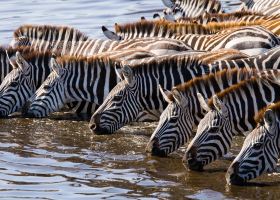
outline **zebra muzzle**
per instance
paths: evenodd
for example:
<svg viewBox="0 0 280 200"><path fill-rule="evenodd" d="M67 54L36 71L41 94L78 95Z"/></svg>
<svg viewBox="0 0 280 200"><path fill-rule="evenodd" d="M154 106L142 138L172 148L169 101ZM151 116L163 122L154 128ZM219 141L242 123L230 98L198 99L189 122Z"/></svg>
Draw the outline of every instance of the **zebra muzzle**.
<svg viewBox="0 0 280 200"><path fill-rule="evenodd" d="M197 160L197 148L194 146L192 146L185 154L183 158L183 162L186 163L187 163L187 165L190 170L197 171L201 171L203 170L203 166L202 162Z"/></svg>
<svg viewBox="0 0 280 200"><path fill-rule="evenodd" d="M245 180L238 175L239 173L239 162L234 162L236 163L232 163L234 164L230 166L226 174L226 179L228 184L231 185L231 184L236 185L243 185L245 184Z"/></svg>
<svg viewBox="0 0 280 200"><path fill-rule="evenodd" d="M158 138L154 138L147 144L146 151L147 153L151 153L152 156L166 157L167 155L165 151L160 149L159 140Z"/></svg>

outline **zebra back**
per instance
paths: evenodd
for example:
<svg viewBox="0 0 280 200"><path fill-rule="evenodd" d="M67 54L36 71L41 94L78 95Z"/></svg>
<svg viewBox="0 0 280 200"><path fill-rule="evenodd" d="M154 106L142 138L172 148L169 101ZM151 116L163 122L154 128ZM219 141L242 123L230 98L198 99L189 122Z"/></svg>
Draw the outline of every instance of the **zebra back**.
<svg viewBox="0 0 280 200"><path fill-rule="evenodd" d="M23 25L14 31L14 38L25 37L31 38L34 40L56 41L84 41L88 40L88 36L76 29L71 27L64 26L60 26L40 25Z"/></svg>
<svg viewBox="0 0 280 200"><path fill-rule="evenodd" d="M173 8L173 13L178 13L178 12L184 17L196 17L203 14L204 12L213 13L221 13L223 12L222 7L220 1L216 0L176 0L175 4Z"/></svg>
<svg viewBox="0 0 280 200"><path fill-rule="evenodd" d="M117 35L124 40L136 38L151 37L159 37L170 38L176 35L195 34L213 34L225 29L238 28L242 27L247 26L259 25L265 22L261 20L251 21L228 22L214 23L209 23L205 25L200 24L179 22L175 23L170 22L161 20L155 21L138 21L138 22L119 25L120 24L115 24L115 30Z"/></svg>
<svg viewBox="0 0 280 200"><path fill-rule="evenodd" d="M268 18L261 13L260 13L249 11L235 11L237 12L227 13L208 13L206 12L199 16L194 18L187 17L183 17L178 19L177 22L186 23L186 22L190 23L207 24L211 22L224 22L228 21L232 22L239 21L245 21L247 17L248 18L252 21L257 19Z"/></svg>
<svg viewBox="0 0 280 200"><path fill-rule="evenodd" d="M216 61L210 64L209 65L211 69L213 72L222 70L225 66L227 66L231 68L252 68L250 67L256 68L260 70L273 69L280 69L280 47L276 47L262 54L256 56L252 56L248 58L239 59L233 60L222 60Z"/></svg>

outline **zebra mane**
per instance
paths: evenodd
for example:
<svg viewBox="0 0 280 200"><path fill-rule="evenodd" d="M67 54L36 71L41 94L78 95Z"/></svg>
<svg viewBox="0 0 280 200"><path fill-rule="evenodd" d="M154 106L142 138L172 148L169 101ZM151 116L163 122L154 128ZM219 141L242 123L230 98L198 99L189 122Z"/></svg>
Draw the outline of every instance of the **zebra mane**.
<svg viewBox="0 0 280 200"><path fill-rule="evenodd" d="M132 33L137 30L138 33L142 33L144 35L153 33L154 36L159 36L167 34L172 35L196 34L198 33L203 34L211 34L216 33L222 30L241 27L245 26L260 25L268 21L265 20L256 20L251 22L245 21L232 21L218 22L220 23L215 22L211 22L205 25L195 23L185 22L179 22L175 23L164 20L150 21L144 20L146 21L140 21L132 23L129 23L121 25L115 24L115 30L118 35L128 33Z"/></svg>
<svg viewBox="0 0 280 200"><path fill-rule="evenodd" d="M280 113L280 102L275 102L277 103L271 104L265 107L260 110L259 111L255 116L254 119L256 123L263 123L264 115L266 110L269 109L270 109L278 113Z"/></svg>
<svg viewBox="0 0 280 200"><path fill-rule="evenodd" d="M7 55L12 55L19 51L20 53L24 58L27 61L33 60L35 58L45 56L51 57L52 53L53 52L48 51L44 52L42 52L35 50L31 47L27 46L13 48L11 47L6 47L0 46L0 54L2 54L6 55L7 52L9 54Z"/></svg>
<svg viewBox="0 0 280 200"><path fill-rule="evenodd" d="M79 41L79 40L83 41L88 39L88 36L76 29L71 27L63 26L40 25L23 25L14 31L14 36L15 38L23 36L30 37L37 39L47 39L48 35L52 33L52 39L54 40L58 40L59 33L62 32L64 37L61 37L60 40L66 40L65 36L68 31L70 37L66 39L72 41L72 40Z"/></svg>
<svg viewBox="0 0 280 200"><path fill-rule="evenodd" d="M248 85L254 84L258 82L258 81L262 81L273 82L280 85L280 70L267 70L265 71L259 72L259 74L258 76L254 76L248 79L242 81L236 84L231 86L220 92L216 94L219 99L222 99L229 94L239 89L243 89L244 88ZM208 106L213 108L214 106L213 97L208 100Z"/></svg>
<svg viewBox="0 0 280 200"><path fill-rule="evenodd" d="M176 86L172 88L172 92L174 90L180 91L179 92L183 93L190 90L190 88L191 88L196 85L202 83L206 83L211 82L216 79L222 79L229 80L233 78L234 77L236 77L236 79L247 79L251 77L257 73L259 73L259 71L253 69L249 69L243 68L241 69L226 69L219 71L215 73L212 73L198 77L196 77L189 81L182 84ZM173 97L171 93L168 97L171 100L173 100Z"/></svg>

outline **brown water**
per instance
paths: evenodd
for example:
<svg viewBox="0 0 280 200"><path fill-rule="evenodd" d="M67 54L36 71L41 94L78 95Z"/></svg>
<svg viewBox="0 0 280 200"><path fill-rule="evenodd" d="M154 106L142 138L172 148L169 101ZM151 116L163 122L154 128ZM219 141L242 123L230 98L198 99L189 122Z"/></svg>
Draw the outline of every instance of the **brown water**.
<svg viewBox="0 0 280 200"><path fill-rule="evenodd" d="M209 167L203 172L193 172L186 170L181 160L185 148L181 148L178 152L166 158L151 157L144 152L145 146L156 124L145 123L128 126L122 129L116 134L104 136L92 135L88 128L88 122L74 119L58 120L54 117L50 119L28 119L22 118L0 119L0 198L9 199L116 199L224 199L280 199L280 174L270 174L254 180L265 185L241 187L235 186L227 186L224 175L230 161L219 161ZM232 152L236 153L242 143L243 137L238 137Z"/></svg>

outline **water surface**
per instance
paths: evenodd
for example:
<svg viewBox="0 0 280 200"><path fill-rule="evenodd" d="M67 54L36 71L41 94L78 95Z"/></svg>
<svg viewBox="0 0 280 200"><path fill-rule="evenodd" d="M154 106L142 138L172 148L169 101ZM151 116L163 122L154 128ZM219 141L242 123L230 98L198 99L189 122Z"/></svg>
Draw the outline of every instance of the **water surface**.
<svg viewBox="0 0 280 200"><path fill-rule="evenodd" d="M30 119L20 118L0 119L0 199L151 199L280 199L279 183L280 178L278 173L269 174L254 181L264 185L245 187L227 186L224 175L230 161L219 161L208 167L203 173L187 171L181 161L185 146L167 158L158 158L147 155L144 150L156 123L134 124L123 128L116 134L104 136L92 135L88 128L88 122L69 118L62 120L54 117L49 119ZM143 16L150 19L154 12L161 10L163 6L160 0L108 0L104 1L82 0L77 1L55 0L43 1L35 0L31 1L5 0L0 2L0 38L1 44L7 44L11 40L13 31L22 24L50 24L74 26L94 38L103 37L100 27L104 25L112 27L115 22L121 23L134 21ZM227 11L235 8L238 1L222 1ZM244 138L237 136L232 152L237 153Z"/></svg>

